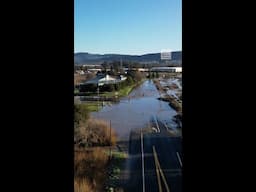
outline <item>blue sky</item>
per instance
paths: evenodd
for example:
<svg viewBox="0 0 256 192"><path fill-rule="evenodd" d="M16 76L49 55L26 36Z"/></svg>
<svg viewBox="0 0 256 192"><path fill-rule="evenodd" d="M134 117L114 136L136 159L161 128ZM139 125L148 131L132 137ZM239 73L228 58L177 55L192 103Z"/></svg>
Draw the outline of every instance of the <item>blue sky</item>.
<svg viewBox="0 0 256 192"><path fill-rule="evenodd" d="M159 52L163 49L170 49L174 51L181 50L182 48L182 4L181 0L74 0L75 4L74 16L75 20L74 33L74 48L75 52L84 52L104 54L108 53L131 54L137 54L154 53Z"/></svg>

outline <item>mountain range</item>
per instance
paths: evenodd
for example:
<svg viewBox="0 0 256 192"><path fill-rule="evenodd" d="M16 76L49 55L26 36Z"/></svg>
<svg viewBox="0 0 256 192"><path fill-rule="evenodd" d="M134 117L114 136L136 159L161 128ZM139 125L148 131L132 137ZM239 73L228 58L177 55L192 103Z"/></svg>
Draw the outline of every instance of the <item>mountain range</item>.
<svg viewBox="0 0 256 192"><path fill-rule="evenodd" d="M111 61L120 61L120 60L124 61L143 62L157 62L161 61L161 54L159 53L153 53L141 55L134 55L114 54L93 54L85 52L74 53L74 63L75 65L88 64L98 64L103 62L106 61L106 62ZM172 52L172 59L179 60L181 60L181 51L175 51L177 52Z"/></svg>

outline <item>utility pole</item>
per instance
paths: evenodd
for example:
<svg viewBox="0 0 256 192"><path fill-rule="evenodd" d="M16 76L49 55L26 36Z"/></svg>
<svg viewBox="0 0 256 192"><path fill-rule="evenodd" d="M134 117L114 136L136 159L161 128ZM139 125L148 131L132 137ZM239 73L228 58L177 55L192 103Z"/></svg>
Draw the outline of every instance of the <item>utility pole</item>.
<svg viewBox="0 0 256 192"><path fill-rule="evenodd" d="M109 150L110 148L109 158L110 160L112 155L111 152L111 148L112 144L111 139L111 119L110 122L110 146Z"/></svg>
<svg viewBox="0 0 256 192"><path fill-rule="evenodd" d="M98 97L97 100L98 100L97 104L98 108L98 113L99 111L99 82L97 85L97 93Z"/></svg>

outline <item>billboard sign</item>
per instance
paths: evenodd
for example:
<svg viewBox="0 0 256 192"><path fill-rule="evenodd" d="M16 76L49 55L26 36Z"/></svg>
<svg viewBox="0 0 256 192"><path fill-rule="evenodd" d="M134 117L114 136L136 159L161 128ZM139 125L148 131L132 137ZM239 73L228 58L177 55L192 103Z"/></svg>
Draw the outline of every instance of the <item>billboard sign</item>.
<svg viewBox="0 0 256 192"><path fill-rule="evenodd" d="M169 49L165 49L161 50L161 60L171 60L171 50Z"/></svg>

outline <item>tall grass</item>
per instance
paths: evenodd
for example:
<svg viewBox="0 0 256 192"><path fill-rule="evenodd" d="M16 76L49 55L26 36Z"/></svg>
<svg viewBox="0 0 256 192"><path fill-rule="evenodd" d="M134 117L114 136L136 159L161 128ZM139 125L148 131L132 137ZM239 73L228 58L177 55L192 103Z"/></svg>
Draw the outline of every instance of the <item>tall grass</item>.
<svg viewBox="0 0 256 192"><path fill-rule="evenodd" d="M93 188L89 181L87 179L83 179L75 178L74 181L74 192L92 192L93 190Z"/></svg>
<svg viewBox="0 0 256 192"><path fill-rule="evenodd" d="M107 167L109 163L109 157L104 148L105 146L116 145L116 134L114 130L110 128L110 123L103 120L100 120L89 117L86 112L86 108L81 107L77 106L75 109L75 127L74 132L75 138L75 142L74 149L75 147L74 166L74 186L75 192L84 192L91 191L89 192L98 191L104 191L104 184L107 178Z"/></svg>
<svg viewBox="0 0 256 192"><path fill-rule="evenodd" d="M86 192L87 190L92 191L101 191L103 188L103 184L106 178L107 178L106 171L105 171L108 164L108 156L102 148L98 147L94 148L89 148L83 151L79 152L75 152L74 165L74 184L75 192L79 192L81 191Z"/></svg>

